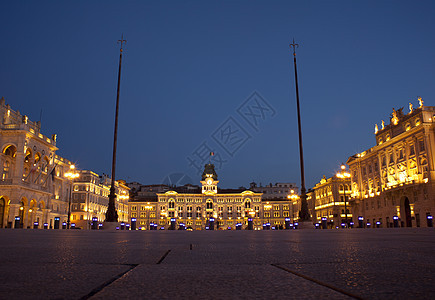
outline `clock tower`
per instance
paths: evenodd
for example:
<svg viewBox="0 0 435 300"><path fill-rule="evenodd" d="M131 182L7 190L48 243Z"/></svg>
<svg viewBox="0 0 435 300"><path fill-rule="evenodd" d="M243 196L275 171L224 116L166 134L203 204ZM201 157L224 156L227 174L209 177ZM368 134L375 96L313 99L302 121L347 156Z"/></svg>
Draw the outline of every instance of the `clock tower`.
<svg viewBox="0 0 435 300"><path fill-rule="evenodd" d="M213 164L206 164L202 176L201 185L202 183L202 193L205 194L212 195L217 194L217 185L219 181L217 179L217 175L215 171L214 166Z"/></svg>

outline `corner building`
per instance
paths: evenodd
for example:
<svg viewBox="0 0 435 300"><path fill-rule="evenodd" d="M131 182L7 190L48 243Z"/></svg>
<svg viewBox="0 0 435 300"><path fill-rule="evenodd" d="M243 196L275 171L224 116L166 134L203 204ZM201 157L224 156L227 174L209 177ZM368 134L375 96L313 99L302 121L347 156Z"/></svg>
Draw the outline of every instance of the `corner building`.
<svg viewBox="0 0 435 300"><path fill-rule="evenodd" d="M3 96L0 100L0 115L1 119L0 138L1 153L0 158L1 173L0 182L0 228L42 228L45 223L47 228L53 228L56 218L60 223L67 222L68 200L71 189L71 182L63 176L70 170L71 162L57 155L56 138L55 133L50 138L42 134L40 122L33 122L25 115L11 109L10 105L5 103Z"/></svg>
<svg viewBox="0 0 435 300"><path fill-rule="evenodd" d="M327 179L325 175L320 182L315 185L310 197L314 197L314 210L313 223L321 223L322 218L326 218L328 228L335 228L343 223L348 224L353 221L352 217L353 217L350 206L349 201L351 193L351 183L349 178L341 178L336 175ZM344 204L346 199L346 205Z"/></svg>
<svg viewBox="0 0 435 300"><path fill-rule="evenodd" d="M399 227L425 227L430 226L432 215L435 209L435 167L434 163L435 147L434 123L435 115L435 106L423 106L423 101L419 97L420 107L415 110L410 103L408 114L404 114L401 109L392 112L389 125L384 125L384 120L380 129L375 125L376 146L350 157L347 162L350 168L352 189L352 196L351 200L354 218L363 217L364 226L374 226L378 222L379 227L393 227L395 222Z"/></svg>
<svg viewBox="0 0 435 300"><path fill-rule="evenodd" d="M262 200L262 193L257 193L250 190L238 189L219 189L217 177L213 164L206 164L202 176L201 187L194 188L191 186L174 188L163 193L157 193L156 197L148 196L136 201L129 202L130 218L137 218L137 225L143 229L148 229L150 224L156 224L161 228L168 229L171 223L171 219L176 219L177 227L182 224L194 230L204 230L210 223L210 219L214 219L214 229L235 229L239 223L245 230L248 226L248 219L252 217L253 229L258 230L263 229L263 224L268 223L276 227L284 226L285 218L290 217L290 202L285 195L282 199Z"/></svg>
<svg viewBox="0 0 435 300"><path fill-rule="evenodd" d="M99 223L104 221L108 206L111 180L106 174L100 175L88 170L81 170L79 172L80 176L74 180L72 197L71 212L71 222L75 224L77 228L90 229L92 219L96 217ZM123 180L115 180L115 194L116 196L115 205L118 215L118 222L128 222L128 211L129 189Z"/></svg>

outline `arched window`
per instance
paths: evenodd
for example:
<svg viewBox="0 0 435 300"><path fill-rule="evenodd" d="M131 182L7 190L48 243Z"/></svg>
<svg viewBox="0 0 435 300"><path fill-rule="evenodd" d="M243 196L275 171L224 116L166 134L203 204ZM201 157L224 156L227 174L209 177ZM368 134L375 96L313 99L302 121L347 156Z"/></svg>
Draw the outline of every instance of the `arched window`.
<svg viewBox="0 0 435 300"><path fill-rule="evenodd" d="M10 145L6 147L3 152L6 156L11 156L9 157L15 158L16 154L16 147L12 145Z"/></svg>
<svg viewBox="0 0 435 300"><path fill-rule="evenodd" d="M343 185L340 185L339 188L340 191L343 191Z"/></svg>
<svg viewBox="0 0 435 300"><path fill-rule="evenodd" d="M170 208L174 208L175 206L175 202L172 198L170 201L169 199L168 207Z"/></svg>
<svg viewBox="0 0 435 300"><path fill-rule="evenodd" d="M206 209L213 209L213 204L211 200L208 200L206 203Z"/></svg>
<svg viewBox="0 0 435 300"><path fill-rule="evenodd" d="M40 161L41 157L39 153L36 153L35 155L35 159L34 163L36 164Z"/></svg>
<svg viewBox="0 0 435 300"><path fill-rule="evenodd" d="M249 200L248 199L245 203L245 208L251 208L251 201Z"/></svg>
<svg viewBox="0 0 435 300"><path fill-rule="evenodd" d="M26 163L30 162L31 158L32 158L32 154L30 149L28 148L26 151L26 155L24 161Z"/></svg>

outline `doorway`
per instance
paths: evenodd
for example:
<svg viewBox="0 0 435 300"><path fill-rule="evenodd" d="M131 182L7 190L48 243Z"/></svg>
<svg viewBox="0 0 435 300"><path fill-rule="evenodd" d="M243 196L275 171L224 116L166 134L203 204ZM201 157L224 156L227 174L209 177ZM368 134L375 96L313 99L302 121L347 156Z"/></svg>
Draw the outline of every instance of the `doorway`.
<svg viewBox="0 0 435 300"><path fill-rule="evenodd" d="M410 206L409 200L406 196L404 203L405 221L406 227L412 227L411 209Z"/></svg>

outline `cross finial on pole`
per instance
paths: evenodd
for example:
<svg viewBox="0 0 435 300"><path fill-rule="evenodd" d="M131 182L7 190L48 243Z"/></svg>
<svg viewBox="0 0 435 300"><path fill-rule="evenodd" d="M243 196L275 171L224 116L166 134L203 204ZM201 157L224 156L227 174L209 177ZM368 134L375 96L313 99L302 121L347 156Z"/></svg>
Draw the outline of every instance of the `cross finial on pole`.
<svg viewBox="0 0 435 300"><path fill-rule="evenodd" d="M293 46L293 55L296 56L296 54L295 50L299 45L295 43L294 39L293 38L293 43L289 45L291 49Z"/></svg>
<svg viewBox="0 0 435 300"><path fill-rule="evenodd" d="M123 50L122 47L124 42L126 44L127 41L123 39L123 33L120 41L119 39L118 42L119 43L121 44L120 52L124 51Z"/></svg>

